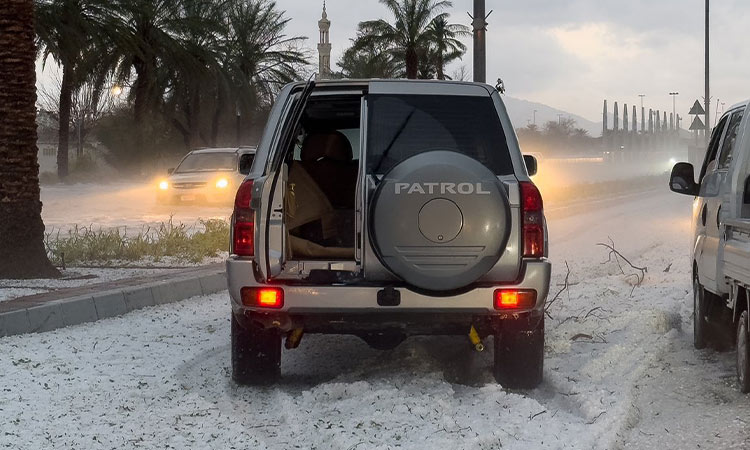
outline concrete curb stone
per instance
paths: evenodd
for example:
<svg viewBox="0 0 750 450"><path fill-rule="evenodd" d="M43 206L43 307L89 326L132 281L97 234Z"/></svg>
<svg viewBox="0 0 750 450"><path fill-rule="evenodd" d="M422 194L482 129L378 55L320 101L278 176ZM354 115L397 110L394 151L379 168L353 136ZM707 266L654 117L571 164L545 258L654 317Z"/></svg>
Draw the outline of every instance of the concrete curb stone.
<svg viewBox="0 0 750 450"><path fill-rule="evenodd" d="M118 289L113 289L49 301L42 304L0 313L0 337L31 333L42 332L123 315L129 312L153 306L176 302L193 297L217 293L227 289L226 273L222 272L215 272L203 275L171 279Z"/></svg>

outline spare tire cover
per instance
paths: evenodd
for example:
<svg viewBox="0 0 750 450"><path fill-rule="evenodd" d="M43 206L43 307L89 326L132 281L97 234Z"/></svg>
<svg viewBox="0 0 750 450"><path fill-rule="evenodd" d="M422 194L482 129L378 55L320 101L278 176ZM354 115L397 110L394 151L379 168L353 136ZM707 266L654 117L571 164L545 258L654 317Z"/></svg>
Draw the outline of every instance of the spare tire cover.
<svg viewBox="0 0 750 450"><path fill-rule="evenodd" d="M510 234L511 218L506 189L493 172L476 160L459 153L448 151L430 151L411 157L398 164L383 178L374 195L370 212L371 234L376 252L382 263L393 273L414 287L432 291L453 290L468 286L489 271L496 263L504 251Z"/></svg>

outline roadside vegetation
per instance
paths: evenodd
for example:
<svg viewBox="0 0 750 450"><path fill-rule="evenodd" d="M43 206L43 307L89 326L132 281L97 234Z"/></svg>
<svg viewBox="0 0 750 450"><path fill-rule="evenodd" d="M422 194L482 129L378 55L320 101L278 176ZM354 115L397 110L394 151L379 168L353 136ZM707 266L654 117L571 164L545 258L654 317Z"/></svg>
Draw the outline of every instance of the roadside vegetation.
<svg viewBox="0 0 750 450"><path fill-rule="evenodd" d="M193 226L175 222L171 219L154 227L147 227L134 233L125 228L95 229L90 227L76 226L66 232L58 230L46 234L45 243L50 258L56 266L95 265L108 266L121 264L125 265L135 263L147 265L167 261L177 264L200 264L208 258L215 258L228 251L229 233L229 223L219 219L203 220Z"/></svg>
<svg viewBox="0 0 750 450"><path fill-rule="evenodd" d="M61 74L56 92L43 95L41 107L55 116L58 127L58 175L62 180L68 175L68 141L79 142L92 132L110 151L110 157L117 166L141 166L165 156L169 152L182 152L185 148L234 144L261 127L271 103L282 85L302 77L308 69L309 52L302 47L305 37L287 35L285 31L290 19L272 0L35 0L36 18L36 39L40 57L45 61L50 56L60 68ZM241 127L237 123L237 116L241 116Z"/></svg>

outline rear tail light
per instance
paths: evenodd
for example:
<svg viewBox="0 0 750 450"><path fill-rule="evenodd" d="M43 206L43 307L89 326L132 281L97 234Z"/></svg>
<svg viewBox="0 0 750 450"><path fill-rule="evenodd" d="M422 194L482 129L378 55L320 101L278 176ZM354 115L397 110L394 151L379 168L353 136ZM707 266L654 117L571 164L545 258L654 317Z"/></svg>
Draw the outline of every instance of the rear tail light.
<svg viewBox="0 0 750 450"><path fill-rule="evenodd" d="M544 218L543 209L543 201L540 193L536 186L531 182L520 182L521 198L521 205L523 228L522 236L523 248L523 256L530 258L540 258L544 256L545 238Z"/></svg>
<svg viewBox="0 0 750 450"><path fill-rule="evenodd" d="M231 253L240 256L254 256L254 214L250 206L252 198L253 180L246 180L240 186L236 194L233 218L233 235Z"/></svg>
<svg viewBox="0 0 750 450"><path fill-rule="evenodd" d="M279 309L283 307L284 301L284 293L282 288L267 288L245 287L241 289L241 296L243 305L249 307L255 307L275 309Z"/></svg>
<svg viewBox="0 0 750 450"><path fill-rule="evenodd" d="M536 300L537 294L535 290L523 290L499 289L494 292L494 307L498 310L524 310L533 309L536 304Z"/></svg>

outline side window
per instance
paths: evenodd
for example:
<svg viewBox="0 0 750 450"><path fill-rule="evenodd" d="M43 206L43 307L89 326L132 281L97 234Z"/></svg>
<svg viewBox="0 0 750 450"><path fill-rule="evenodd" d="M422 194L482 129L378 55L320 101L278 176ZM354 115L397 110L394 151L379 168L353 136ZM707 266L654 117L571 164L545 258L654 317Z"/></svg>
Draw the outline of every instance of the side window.
<svg viewBox="0 0 750 450"><path fill-rule="evenodd" d="M740 110L732 114L727 127L718 160L717 168L722 169L728 168L731 163L733 156L738 135L739 127L743 118L744 110Z"/></svg>
<svg viewBox="0 0 750 450"><path fill-rule="evenodd" d="M706 154L706 157L703 164L699 180L702 183L710 165L715 167L715 164L710 164L715 162L717 155L719 146L723 132L726 126L728 116L724 116L715 127L712 134Z"/></svg>
<svg viewBox="0 0 750 450"><path fill-rule="evenodd" d="M248 175L250 173L255 154L241 154L239 162L239 170L240 174L244 175Z"/></svg>

